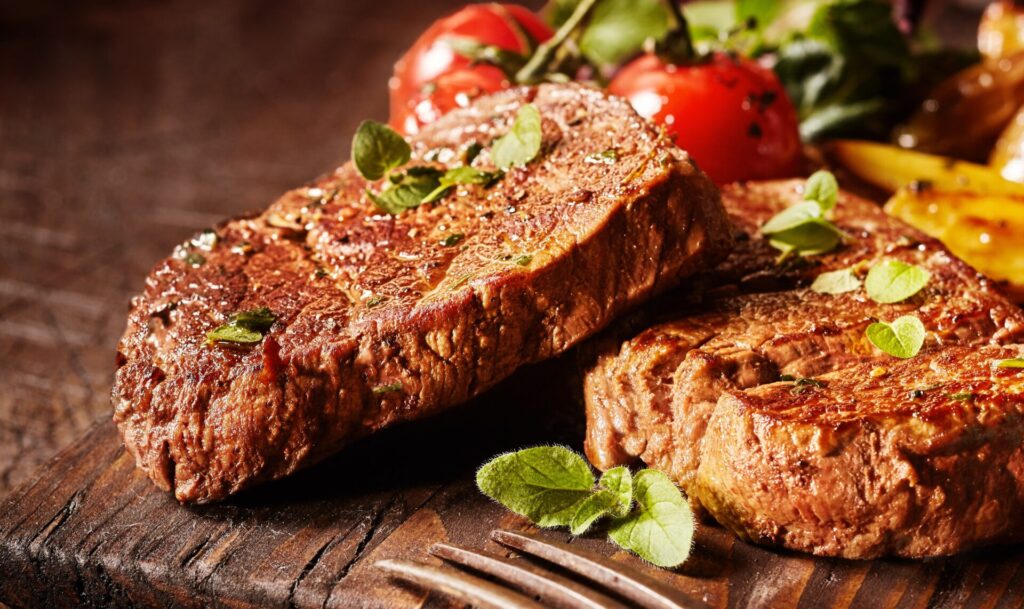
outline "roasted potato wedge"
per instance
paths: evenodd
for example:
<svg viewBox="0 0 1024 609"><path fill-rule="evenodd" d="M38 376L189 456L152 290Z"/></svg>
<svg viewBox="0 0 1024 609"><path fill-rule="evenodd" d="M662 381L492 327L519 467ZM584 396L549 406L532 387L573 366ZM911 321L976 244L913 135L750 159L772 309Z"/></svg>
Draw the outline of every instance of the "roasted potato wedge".
<svg viewBox="0 0 1024 609"><path fill-rule="evenodd" d="M916 182L926 183L940 190L970 190L980 192L1024 196L1024 185L1008 181L991 167L903 149L893 146L871 142L848 140L838 140L831 145L827 151L830 157L861 179L880 188L892 192Z"/></svg>
<svg viewBox="0 0 1024 609"><path fill-rule="evenodd" d="M1024 235L1024 196L1007 194L985 194L967 191L943 191L934 188L916 189L901 189L887 202L885 209L888 213L905 221L926 233L940 240L953 252L990 278L1003 283L1010 295L1019 302L1024 300L1024 248L1018 247Z"/></svg>

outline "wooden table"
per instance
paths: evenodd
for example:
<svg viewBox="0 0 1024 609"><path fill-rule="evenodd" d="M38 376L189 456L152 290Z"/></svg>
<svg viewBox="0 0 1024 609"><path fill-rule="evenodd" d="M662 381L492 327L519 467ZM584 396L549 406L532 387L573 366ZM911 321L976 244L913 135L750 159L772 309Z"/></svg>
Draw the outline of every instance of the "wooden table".
<svg viewBox="0 0 1024 609"><path fill-rule="evenodd" d="M536 367L463 411L372 440L298 478L258 490L226 505L192 510L180 508L133 470L108 421L114 346L122 330L127 304L153 263L194 232L227 216L263 206L277 194L345 160L354 126L365 117L385 118L387 77L394 60L428 22L463 2L305 0L301 2L184 0L94 1L20 0L0 10L0 501L0 601L27 606L93 603L103 605L340 607L419 605L424 595L380 579L371 568L374 559L398 554L424 558L428 541L448 538L480 547L490 526L527 527L481 497L468 480L474 466L499 450L545 440L580 441L579 412L570 391L530 392L534 386L557 387L571 365ZM1003 549L943 561L851 563L780 554L738 543L721 529L705 527L699 537L696 558L678 574L658 572L689 593L696 606L1020 606L1024 597L1024 568L1019 550ZM576 542L608 551L609 546L595 537ZM384 480L374 475L373 465L399 473ZM58 459L35 469L70 444ZM557 410L556 420L539 414Z"/></svg>

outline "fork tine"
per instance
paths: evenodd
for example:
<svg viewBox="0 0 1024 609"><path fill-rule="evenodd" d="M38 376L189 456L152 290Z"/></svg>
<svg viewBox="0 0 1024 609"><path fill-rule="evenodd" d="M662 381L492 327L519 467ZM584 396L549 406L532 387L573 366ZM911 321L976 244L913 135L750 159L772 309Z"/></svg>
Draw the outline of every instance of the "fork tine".
<svg viewBox="0 0 1024 609"><path fill-rule="evenodd" d="M414 583L427 589L436 590L483 609L545 609L541 605L523 595L477 577L461 572L406 560L387 559L375 562L375 566L389 572L394 576Z"/></svg>
<svg viewBox="0 0 1024 609"><path fill-rule="evenodd" d="M430 553L441 558L463 565L501 579L531 595L541 596L546 604L557 609L627 609L624 605L606 596L563 577L526 564L520 564L505 558L444 543L436 543L429 549Z"/></svg>
<svg viewBox="0 0 1024 609"><path fill-rule="evenodd" d="M492 539L504 545L551 562L592 580L649 609L684 609L691 601L667 585L631 567L580 548L571 548L566 544L544 540L536 536L504 530L494 530L491 535Z"/></svg>

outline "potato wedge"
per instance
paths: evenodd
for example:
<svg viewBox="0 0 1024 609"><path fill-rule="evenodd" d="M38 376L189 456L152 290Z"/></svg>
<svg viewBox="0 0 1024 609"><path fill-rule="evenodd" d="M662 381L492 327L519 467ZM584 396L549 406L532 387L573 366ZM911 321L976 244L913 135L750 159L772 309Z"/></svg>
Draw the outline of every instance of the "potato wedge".
<svg viewBox="0 0 1024 609"><path fill-rule="evenodd" d="M926 233L942 241L950 250L990 278L1005 283L1008 293L1019 302L1024 299L1024 249L1019 246L1024 234L1024 196L1007 194L987 194L965 191L943 191L933 188L917 190L907 188L899 190L886 204L885 209L888 213L905 221Z"/></svg>
<svg viewBox="0 0 1024 609"><path fill-rule="evenodd" d="M1008 181L991 167L908 150L889 145L872 142L849 140L836 140L828 150L829 156L861 179L890 192L915 182L927 183L939 190L969 190L986 193L1016 195L1024 196L1024 185Z"/></svg>
<svg viewBox="0 0 1024 609"><path fill-rule="evenodd" d="M993 149L989 164L1001 174L1007 180L1024 183L1024 106L1022 106L1000 137Z"/></svg>

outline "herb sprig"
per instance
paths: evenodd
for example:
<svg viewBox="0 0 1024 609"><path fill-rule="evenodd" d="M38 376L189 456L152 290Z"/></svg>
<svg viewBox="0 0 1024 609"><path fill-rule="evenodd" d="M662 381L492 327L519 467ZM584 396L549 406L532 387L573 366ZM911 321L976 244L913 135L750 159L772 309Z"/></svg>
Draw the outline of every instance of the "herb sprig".
<svg viewBox="0 0 1024 609"><path fill-rule="evenodd" d="M487 189L504 176L504 170L529 163L536 158L540 151L542 139L540 113L534 105L526 104L519 109L509 132L496 140L492 150L492 158L499 169L495 171L485 171L466 165L443 170L433 166L416 165L400 170L411 161L411 147L401 135L386 125L370 120L364 121L357 130L352 143L352 157L355 167L364 178L371 181L386 179L384 187L378 191L367 189L366 194L378 208L389 214L396 215L424 204L436 202L446 196L455 185L481 185Z"/></svg>
<svg viewBox="0 0 1024 609"><path fill-rule="evenodd" d="M924 268L897 260L888 259L875 264L870 270L865 280L864 285L867 295L877 302L885 304L901 302L913 296L923 289L930 279L931 275Z"/></svg>
<svg viewBox="0 0 1024 609"><path fill-rule="evenodd" d="M641 470L634 476L624 467L616 467L604 473L596 483L593 471L579 454L561 446L540 446L498 456L481 467L476 476L477 486L484 494L542 527L567 526L575 536L586 532L599 520L609 517L608 536L613 542L658 566L671 568L681 564L689 557L695 528L694 516L689 505L673 482L663 473L650 469Z"/></svg>
<svg viewBox="0 0 1024 609"><path fill-rule="evenodd" d="M207 341L209 345L224 343L230 343L251 344L260 342L278 317L267 306L239 312L230 316L228 322L207 333Z"/></svg>
<svg viewBox="0 0 1024 609"><path fill-rule="evenodd" d="M782 252L783 259L793 254L804 256L826 253L836 248L842 241L844 234L827 217L827 213L836 205L838 198L838 185L834 176L827 171L821 170L809 176L804 189L804 200L780 212L766 222L761 229L761 233L768 237L771 245Z"/></svg>

